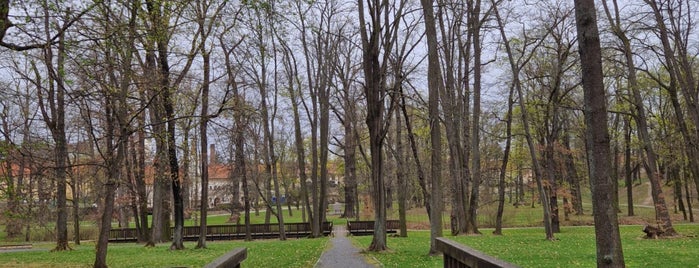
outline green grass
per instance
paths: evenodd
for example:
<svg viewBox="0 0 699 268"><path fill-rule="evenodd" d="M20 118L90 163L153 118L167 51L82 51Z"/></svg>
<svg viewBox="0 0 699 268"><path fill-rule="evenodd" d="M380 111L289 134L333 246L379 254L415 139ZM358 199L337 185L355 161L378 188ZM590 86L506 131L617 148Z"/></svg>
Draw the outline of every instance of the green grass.
<svg viewBox="0 0 699 268"><path fill-rule="evenodd" d="M492 229L482 229L484 235L476 236L446 236L448 238L486 253L523 267L592 267L596 266L594 227L563 227L562 232L555 235L558 240L552 242L544 240L545 236L542 228L531 228L503 229L503 236L495 236L491 234ZM676 229L685 236L681 238L656 240L642 239L641 226L622 226L621 229L624 254L627 267L695 267L699 266L699 260L696 255L696 250L699 246L699 225L677 225ZM409 238L388 237L388 246L391 250L386 253L365 253L381 262L386 267L442 267L441 257L432 257L427 255L429 248L429 231L414 231L409 233ZM367 248L371 241L371 236L351 238L361 248Z"/></svg>
<svg viewBox="0 0 699 268"><path fill-rule="evenodd" d="M430 236L429 231L408 231L408 237L397 237L389 236L387 242L389 249L388 251L379 253L373 252L363 252L367 257L375 259L385 267L443 267L442 256L428 256L430 241ZM350 238L355 246L361 249L367 249L372 240L372 236L354 236Z"/></svg>
<svg viewBox="0 0 699 268"><path fill-rule="evenodd" d="M208 249L194 249L195 243L185 243L186 249L181 251L169 251L169 244L160 244L156 247L151 248L133 244L110 244L107 259L109 267L200 267L224 254L233 248L242 247L248 248L248 257L243 263L245 267L312 267L325 248L329 238L322 238L318 239L290 239L286 241L270 240L261 240L249 242L239 241L207 242ZM0 253L0 267L91 267L95 257L95 245L91 243L84 243L78 246L72 245L74 250L63 252L49 252L48 249L54 244L43 244L34 247L42 249L41 251L35 251L11 253Z"/></svg>
<svg viewBox="0 0 699 268"><path fill-rule="evenodd" d="M541 207L521 206L517 208L506 203L503 226L519 228L503 230L505 236L493 236L487 227L494 225L496 203L485 203L479 210L478 221L484 236L448 236L449 208L442 214L446 237L523 267L595 267L594 227L573 227L592 224L591 205L588 200L584 205L585 215L579 216L572 215L568 221L563 221L563 210L560 214L563 233L556 234L558 241L550 242L545 240L541 222L543 213ZM168 267L177 266L200 267L235 247L248 247L248 258L243 265L247 267L311 267L327 247L329 238L317 239L301 239L282 242L277 240L208 242L209 249L195 250L193 243L186 243L187 249L182 251L168 251L169 244L162 244L154 248L145 248L141 245L129 244L110 244L107 263L112 267ZM699 224L682 224L678 214L673 214L675 226L685 237L675 239L653 240L641 239L641 227L637 225L621 227L625 258L628 267L699 267L695 251L699 246ZM36 251L17 253L0 253L0 267L90 267L94 261L94 243L86 242L68 252L48 253L55 243L34 243ZM389 251L384 253L364 253L386 267L442 267L442 257L427 256L429 245L429 231L409 231L409 238L388 237ZM621 195L620 223L632 224L654 223L654 210L648 206L635 206L636 217L626 217L625 196ZM429 221L423 208L412 208L407 215L408 225L411 230L429 228ZM208 225L228 224L229 213L209 213ZM641 202L649 187L643 184L634 187L635 197L634 201ZM301 211L294 209L291 217L285 209L284 222L302 222ZM33 232L33 238L46 237L53 238L48 227L37 227ZM84 222L80 236L97 234L94 223ZM350 238L360 248L368 248L372 236ZM252 210L251 223L264 223L266 211L262 211L256 216ZM328 215L327 219L337 225L345 225L347 220L335 215ZM17 244L21 240L7 241L0 229L0 244ZM398 219L397 206L388 211L390 219ZM362 212L362 220L371 220L374 214ZM194 225L194 219L186 220L185 225ZM272 215L270 223L277 223L276 218Z"/></svg>
<svg viewBox="0 0 699 268"><path fill-rule="evenodd" d="M294 239L283 242L276 240L208 242L209 249L200 250L194 249L194 243L186 243L187 249L182 251L168 251L169 244L161 244L154 248L145 248L141 245L131 244L111 244L109 248L108 263L110 267L170 267L175 266L200 267L235 247L248 247L248 259L243 263L247 267L311 267L327 247L329 238L319 239ZM544 239L543 228L523 228L503 229L504 236L492 236L492 229L482 228L483 236L448 236L448 230L444 230L448 238L523 267L595 267L595 250L594 227L582 227L566 226L556 235L557 241L551 242ZM643 234L639 225L621 227L625 258L627 267L697 267L699 261L696 257L696 250L699 246L699 224L679 224L675 227L685 237L673 239L653 240L640 239ZM84 242L79 246L74 246L74 251L53 253L47 251L55 245L51 243L38 243L33 246L41 251L11 253L0 253L0 267L89 267L94 261L94 243ZM408 238L388 237L389 252L380 253L365 253L370 258L375 259L385 267L442 267L442 258L438 256L428 256L429 242L429 231L410 231ZM368 248L372 236L350 237L359 248ZM335 216L328 219L338 224L345 224L345 219L340 219Z"/></svg>

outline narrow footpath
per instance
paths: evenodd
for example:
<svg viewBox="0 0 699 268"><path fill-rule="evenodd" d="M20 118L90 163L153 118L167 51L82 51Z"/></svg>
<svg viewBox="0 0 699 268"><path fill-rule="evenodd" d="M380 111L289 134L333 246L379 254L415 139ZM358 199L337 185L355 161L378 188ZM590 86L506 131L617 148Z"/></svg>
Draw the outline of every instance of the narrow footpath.
<svg viewBox="0 0 699 268"><path fill-rule="evenodd" d="M324 252L316 264L314 268L372 268L378 266L370 264L366 261L365 256L361 255L359 249L352 245L351 241L346 237L347 233L346 227L343 225L335 225L333 228L333 232L334 236L331 240L332 244L332 248Z"/></svg>

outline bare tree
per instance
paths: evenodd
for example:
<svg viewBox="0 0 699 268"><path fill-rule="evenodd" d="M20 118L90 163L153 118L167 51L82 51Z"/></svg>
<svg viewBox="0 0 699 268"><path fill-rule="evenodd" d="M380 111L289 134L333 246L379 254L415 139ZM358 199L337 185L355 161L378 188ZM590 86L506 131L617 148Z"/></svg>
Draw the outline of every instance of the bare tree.
<svg viewBox="0 0 699 268"><path fill-rule="evenodd" d="M65 119L66 111L66 101L67 87L65 83L65 59L66 55L65 38L63 34L60 34L57 47L49 46L44 47L43 51L43 58L48 76L48 83L44 88L43 84L37 94L39 107L44 121L50 131L54 144L54 175L56 182L56 236L56 248L53 250L60 251L70 249L68 242L66 197L67 175L67 162L68 157ZM51 23L52 23L48 5L43 6L44 20L44 30L46 35L46 39L50 40ZM40 83L41 79L36 82ZM36 72L38 76L38 70Z"/></svg>
<svg viewBox="0 0 699 268"><path fill-rule="evenodd" d="M389 5L389 1L373 0L366 1L360 0L358 4L359 19L361 27L360 34L363 53L362 60L362 67L365 81L363 86L367 104L367 112L366 121L369 131L371 162L371 180L375 217L374 235L369 250L374 251L382 251L386 249L386 218L385 187L382 167L383 163L383 145L388 129L388 125L391 109L395 100L390 98L387 90L386 79L389 53L382 53L382 51L391 51L395 41L394 32L398 30L399 23L393 23L387 20L390 14L397 19L403 16L404 2L400 2L398 6ZM389 108L385 108L387 100ZM366 19L368 14L370 21Z"/></svg>
<svg viewBox="0 0 699 268"><path fill-rule="evenodd" d="M655 206L656 218L661 224L667 235L671 236L676 234L672 224L663 193L661 183L660 172L658 169L658 157L653 147L648 129L649 129L644 102L640 92L636 75L636 70L633 53L630 41L625 32L623 31L617 3L613 0L614 8L613 14L606 1L602 2L607 18L611 24L612 32L621 42L621 50L625 60L632 105L634 108L634 120L637 124L637 128L639 136L646 159L648 163L644 165L651 184L651 191Z"/></svg>
<svg viewBox="0 0 699 268"><path fill-rule="evenodd" d="M551 212L547 199L546 193L543 186L541 166L538 159L529 124L529 115L525 105L522 84L520 80L520 72L525 65L534 57L535 53L523 54L516 58L509 39L505 32L504 24L503 20L496 16L500 34L504 44L508 57L508 62L512 73L513 85L517 93L518 101L521 113L522 125L532 163L532 167L538 190L544 213L543 220L547 239L551 240L555 239L553 233L550 214ZM524 47L520 50L525 52L530 45L536 48L540 46L545 38L541 37L537 41L523 40ZM548 34L548 31L544 36Z"/></svg>
<svg viewBox="0 0 699 268"><path fill-rule="evenodd" d="M199 127L201 158L200 157L201 175L201 179L200 220L200 230L199 237L196 248L206 248L206 241L208 209L208 182L209 178L208 169L208 153L213 154L216 152L208 152L208 123L212 116L209 113L209 94L211 82L211 58L212 48L206 48L207 40L214 29L214 21L218 18L220 13L228 1L222 1L217 5L212 1L203 1L196 1L194 8L198 24L198 35L200 35L202 40L198 45L198 50L202 57L203 73L203 79L201 87L201 109ZM181 236L173 240L173 246L177 249L183 248ZM209 11L214 7L213 14L209 16ZM181 230L175 233L181 235Z"/></svg>

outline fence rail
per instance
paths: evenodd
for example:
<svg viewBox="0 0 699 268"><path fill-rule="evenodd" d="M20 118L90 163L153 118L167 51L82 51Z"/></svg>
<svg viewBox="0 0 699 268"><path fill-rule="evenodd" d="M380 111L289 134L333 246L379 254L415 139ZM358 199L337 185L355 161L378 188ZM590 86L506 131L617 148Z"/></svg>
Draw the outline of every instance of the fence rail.
<svg viewBox="0 0 699 268"><path fill-rule="evenodd" d="M246 225L229 224L231 225L207 225L206 236L208 240L226 240L241 239L245 238L246 232ZM253 238L273 238L279 236L279 224L250 224L250 233ZM134 242L138 240L138 230L135 228L116 228L110 230L109 237L109 242ZM312 235L310 223L285 223L284 228L287 237L306 237ZM200 233L200 226L185 226L182 232L184 241L194 241L198 240ZM333 222L324 222L321 229L324 236L332 233ZM171 235L174 231L174 227L170 231Z"/></svg>
<svg viewBox="0 0 699 268"><path fill-rule="evenodd" d="M247 257L247 248L236 248L206 265L205 268L240 268L242 263Z"/></svg>
<svg viewBox="0 0 699 268"><path fill-rule="evenodd" d="M517 268L518 266L512 264L496 258L471 248L448 239L444 238L437 238L435 242L435 246L437 250L443 253L444 263L444 268Z"/></svg>

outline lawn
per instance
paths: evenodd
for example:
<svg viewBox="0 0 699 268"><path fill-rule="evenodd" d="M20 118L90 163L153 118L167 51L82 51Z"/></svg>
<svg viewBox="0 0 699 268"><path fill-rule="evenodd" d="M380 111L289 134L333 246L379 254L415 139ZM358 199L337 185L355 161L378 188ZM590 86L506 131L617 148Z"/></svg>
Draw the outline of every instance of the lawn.
<svg viewBox="0 0 699 268"><path fill-rule="evenodd" d="M186 249L181 251L172 251L168 249L169 244L160 244L156 247L147 247L135 244L110 244L107 259L109 267L201 267L234 248L243 247L248 247L248 257L243 263L245 267L312 267L326 247L329 238L322 238L318 239L290 239L286 241L272 240L260 240L248 242L241 241L207 242L207 249L195 249L195 242L185 243ZM54 244L43 244L35 246L41 250L15 253L0 253L0 267L91 267L95 257L95 245L91 243L84 243L78 246L72 246L74 250L63 252L51 252L47 250Z"/></svg>
<svg viewBox="0 0 699 268"><path fill-rule="evenodd" d="M247 267L312 267L328 244L329 238L319 239L292 239L285 241L272 240L208 242L208 249L194 249L195 243L185 243L187 249L182 251L169 251L167 242L154 248L148 248L135 244L110 244L108 258L109 267L171 267L175 266L200 267L233 248L240 247L248 247L248 259L243 263ZM451 237L445 229L445 237L523 267L595 267L594 227L584 227L566 226L556 236L557 240L552 242L544 239L543 228L508 228L503 230L504 236L491 235L492 229L481 228L483 235ZM621 231L627 267L698 267L699 261L695 253L699 245L699 224L682 224L675 227L684 237L674 239L652 240L642 239L641 226L622 226ZM94 260L94 244L89 241L77 246L73 245L74 251L52 253L48 251L55 244L49 243L34 244L35 251L15 253L0 253L0 267L89 267ZM380 253L364 253L385 267L442 267L442 258L438 256L428 256L429 242L429 231L410 231L408 238L388 237L389 252ZM371 241L372 236L363 236L350 238L360 248L367 248Z"/></svg>
<svg viewBox="0 0 699 268"><path fill-rule="evenodd" d="M545 240L543 228L519 228L503 230L503 236L495 236L491 234L492 229L482 229L483 235L475 236L446 236L450 239L497 257L522 267L595 267L596 263L594 231L594 227L563 227L562 232L555 235L558 240L551 242ZM642 239L642 226L622 226L621 229L624 254L627 267L697 267L699 263L696 252L699 247L699 225L695 224L676 225L677 230L685 236L681 238L657 240ZM409 233L409 238L391 237L387 238L390 251L386 253L365 253L381 262L385 267L442 267L441 257L434 257L426 255L429 249L429 231L414 231ZM370 235L363 237L352 237L354 243L361 248L367 248L371 241Z"/></svg>

